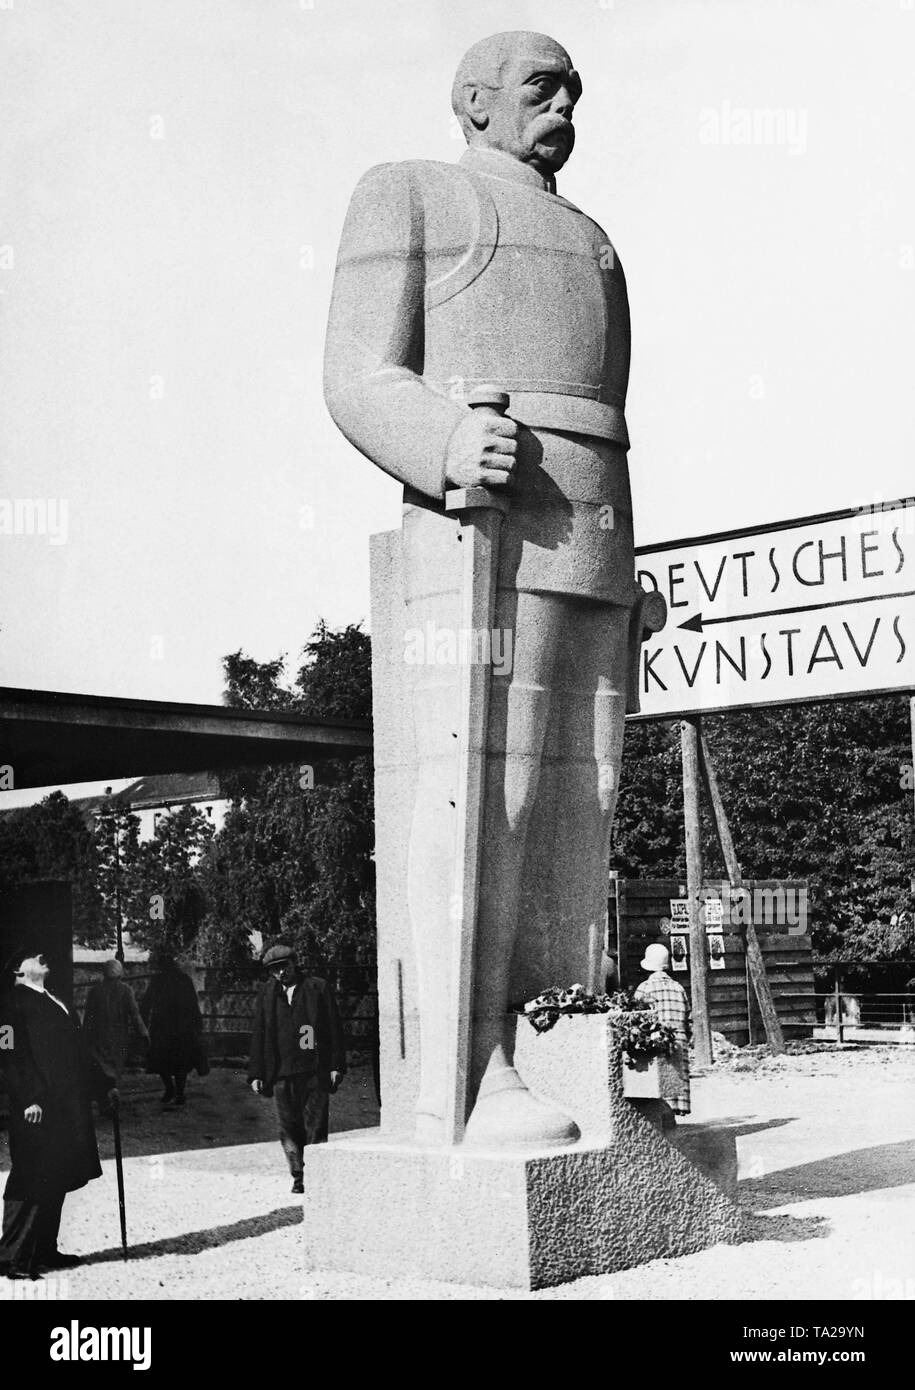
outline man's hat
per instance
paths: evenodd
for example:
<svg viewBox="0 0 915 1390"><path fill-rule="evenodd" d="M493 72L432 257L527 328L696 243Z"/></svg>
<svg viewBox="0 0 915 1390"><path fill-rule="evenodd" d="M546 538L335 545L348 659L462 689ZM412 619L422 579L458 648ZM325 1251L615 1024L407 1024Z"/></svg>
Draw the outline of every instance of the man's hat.
<svg viewBox="0 0 915 1390"><path fill-rule="evenodd" d="M265 953L262 959L263 966L270 966L288 960L295 960L296 954L293 948L287 944L281 944L270 947Z"/></svg>
<svg viewBox="0 0 915 1390"><path fill-rule="evenodd" d="M35 958L43 955L42 952L31 947L20 947L12 953L3 966L3 971L15 975L19 970L22 964L26 959Z"/></svg>

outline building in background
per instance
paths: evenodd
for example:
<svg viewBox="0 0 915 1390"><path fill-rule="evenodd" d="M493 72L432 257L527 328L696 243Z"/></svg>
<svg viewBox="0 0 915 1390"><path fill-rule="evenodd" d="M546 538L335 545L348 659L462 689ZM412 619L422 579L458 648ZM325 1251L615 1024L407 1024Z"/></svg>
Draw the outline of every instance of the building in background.
<svg viewBox="0 0 915 1390"><path fill-rule="evenodd" d="M222 791L218 777L209 773L177 773L146 777L139 779L119 793L115 799L139 819L139 839L143 842L152 838L162 817L178 810L185 805L192 805L210 821L215 833L221 829L230 803ZM103 804L105 798L95 798L97 804Z"/></svg>
<svg viewBox="0 0 915 1390"><path fill-rule="evenodd" d="M138 779L117 793L77 799L72 803L79 808L87 823L94 826L100 817L113 809L135 815L139 821L138 835L140 842L151 841L162 818L178 811L186 805L192 805L206 817L216 833L222 828L230 802L222 791L218 777L209 773L178 773L149 776ZM85 965L100 963L111 956L111 949L98 950L77 944L74 949L74 963ZM131 942L129 932L124 932L125 961L145 962L149 953Z"/></svg>
<svg viewBox="0 0 915 1390"><path fill-rule="evenodd" d="M139 778L118 792L72 799L72 805L78 808L87 824L91 826L110 808L136 815L139 821L139 838L142 843L152 838L162 817L178 810L185 805L193 805L207 817L217 833L223 826L231 800L223 793L218 776L208 773L176 773ZM18 808L0 811L0 815L14 814Z"/></svg>

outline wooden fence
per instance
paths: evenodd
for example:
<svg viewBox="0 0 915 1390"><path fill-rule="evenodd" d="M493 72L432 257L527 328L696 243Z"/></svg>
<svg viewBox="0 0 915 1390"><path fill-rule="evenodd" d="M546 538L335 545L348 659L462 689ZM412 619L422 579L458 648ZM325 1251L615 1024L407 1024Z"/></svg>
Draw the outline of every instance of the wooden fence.
<svg viewBox="0 0 915 1390"><path fill-rule="evenodd" d="M194 982L203 1017L208 1053L211 1059L247 1057L249 1049L252 1020L258 989L265 977L262 967L254 965L246 972L244 977L227 988L216 972L200 966L183 966ZM372 970L364 968L337 967L328 972L335 987L343 1021L348 1052L370 1052L377 1047L377 999ZM90 986L101 978L100 968L94 965L76 964L74 968L73 1002L82 1016ZM125 978L140 1003L152 973L148 962L125 964Z"/></svg>
<svg viewBox="0 0 915 1390"><path fill-rule="evenodd" d="M786 1037L810 1036L816 1022L812 949L808 931L801 932L793 919L800 914L802 926L806 916L807 882L769 880L746 882L748 913L757 931L776 1010ZM647 944L661 942L670 948L671 938L662 931L662 920L671 916L671 900L685 898L685 886L677 880L619 880L612 881L608 915L608 949L617 956L622 986L629 988L647 977L639 966ZM765 1034L749 975L742 934L730 918L740 920L736 907L725 901L723 926L724 968L709 971L709 1006L711 1027L738 1045L765 1042ZM690 992L689 956L686 969L672 975ZM722 884L709 884L703 891L720 897Z"/></svg>

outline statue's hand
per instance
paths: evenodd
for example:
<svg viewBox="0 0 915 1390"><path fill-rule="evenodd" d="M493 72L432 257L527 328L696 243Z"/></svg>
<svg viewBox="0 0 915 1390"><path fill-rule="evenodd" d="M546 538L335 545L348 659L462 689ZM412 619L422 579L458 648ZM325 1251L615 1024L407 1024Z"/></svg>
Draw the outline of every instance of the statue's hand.
<svg viewBox="0 0 915 1390"><path fill-rule="evenodd" d="M467 416L452 434L445 461L446 482L452 487L465 488L480 486L504 486L509 484L516 462L518 424L510 418L483 411L468 411Z"/></svg>

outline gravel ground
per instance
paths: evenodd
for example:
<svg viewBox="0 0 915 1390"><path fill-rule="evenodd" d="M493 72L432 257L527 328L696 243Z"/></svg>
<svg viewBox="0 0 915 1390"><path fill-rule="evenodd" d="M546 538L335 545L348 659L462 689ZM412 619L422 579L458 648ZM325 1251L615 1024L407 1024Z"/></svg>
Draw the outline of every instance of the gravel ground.
<svg viewBox="0 0 915 1390"><path fill-rule="evenodd" d="M694 1120L727 1123L735 1128L740 1162L740 1200L747 1216L744 1242L531 1294L510 1294L461 1286L305 1273L302 1262L301 1216L273 1132L271 1107L248 1097L238 1074L214 1072L191 1090L188 1111L161 1116L152 1079L134 1078L125 1108L126 1174L132 1259L126 1264L120 1258L114 1164L105 1157L103 1178L67 1199L61 1236L62 1247L87 1256L87 1263L47 1289L52 1296L86 1299L125 1297L160 1299L727 1299L915 1298L915 1052L889 1048L849 1049L818 1048L776 1059L755 1048L730 1057L693 1083ZM374 1123L374 1106L365 1072L350 1074L334 1106L334 1129ZM0 1279L0 1299L13 1293L9 1282ZM111 1136L100 1126L103 1159Z"/></svg>

